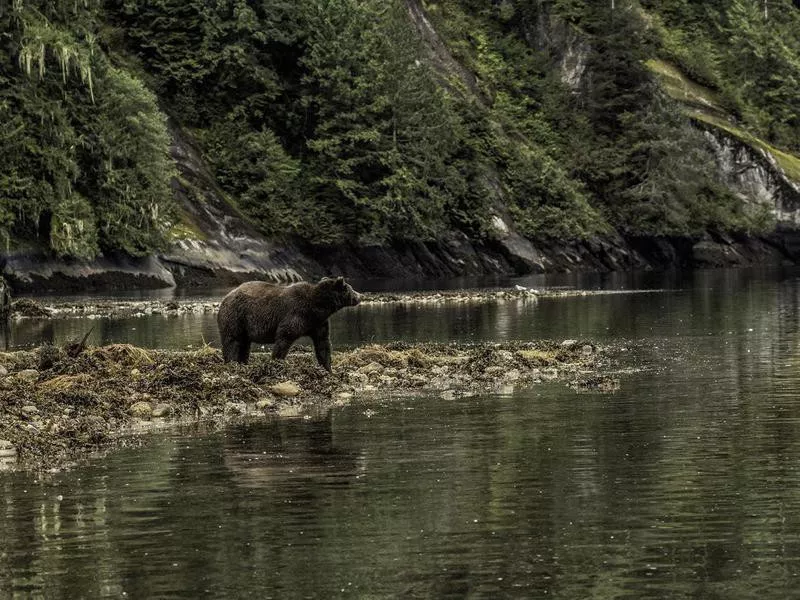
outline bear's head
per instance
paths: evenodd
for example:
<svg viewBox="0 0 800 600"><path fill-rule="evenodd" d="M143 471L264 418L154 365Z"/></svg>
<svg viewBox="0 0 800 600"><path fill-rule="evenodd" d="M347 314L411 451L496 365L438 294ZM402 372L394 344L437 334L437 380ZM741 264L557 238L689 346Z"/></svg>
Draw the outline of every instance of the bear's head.
<svg viewBox="0 0 800 600"><path fill-rule="evenodd" d="M329 278L325 277L318 284L318 289L324 292L326 298L331 300L337 309L352 306L357 306L361 300L361 296L345 281L343 277Z"/></svg>

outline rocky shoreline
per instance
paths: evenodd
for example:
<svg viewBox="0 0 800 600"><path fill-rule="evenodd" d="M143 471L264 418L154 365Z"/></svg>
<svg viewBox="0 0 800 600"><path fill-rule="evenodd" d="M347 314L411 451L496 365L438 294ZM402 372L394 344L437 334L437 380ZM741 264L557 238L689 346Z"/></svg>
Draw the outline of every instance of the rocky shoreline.
<svg viewBox="0 0 800 600"><path fill-rule="evenodd" d="M12 303L10 318L106 318L139 317L154 315L178 315L217 312L220 300L106 300L73 302L67 300L49 303L42 303L30 298L21 298ZM361 293L363 306L401 303L414 304L464 303L475 303L505 301L536 301L541 298L558 298L594 295L660 293L664 290L539 290L521 287L516 288L445 291L426 291L403 293Z"/></svg>
<svg viewBox="0 0 800 600"><path fill-rule="evenodd" d="M487 391L507 390L548 381L561 381L578 389L612 392L618 388L613 350L570 339L562 342L459 344L409 344L371 345L333 354L333 374L322 371L307 348L294 349L286 361L272 361L267 353L255 353L249 365L223 364L219 350L209 347L193 351L148 350L124 344L88 348L43 346L33 351L0 353L0 469L48 470L62 468L92 451L131 444L132 434L157 429L159 425L201 422L221 424L232 420L302 416L307 411L396 396L427 393L443 401Z"/></svg>

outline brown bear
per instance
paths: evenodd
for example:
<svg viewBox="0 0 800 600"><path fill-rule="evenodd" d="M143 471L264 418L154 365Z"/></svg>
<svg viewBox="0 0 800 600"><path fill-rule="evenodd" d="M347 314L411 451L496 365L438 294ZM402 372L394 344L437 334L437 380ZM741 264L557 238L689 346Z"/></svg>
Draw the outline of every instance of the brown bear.
<svg viewBox="0 0 800 600"><path fill-rule="evenodd" d="M294 341L303 336L309 336L312 340L317 360L326 370L331 371L331 348L328 319L332 314L345 307L359 305L360 296L342 277L324 278L316 284L301 282L286 287L259 281L245 282L230 292L222 301L217 318L222 344L224 362L237 361L244 364L248 361L251 343L273 343L272 358L284 359Z"/></svg>

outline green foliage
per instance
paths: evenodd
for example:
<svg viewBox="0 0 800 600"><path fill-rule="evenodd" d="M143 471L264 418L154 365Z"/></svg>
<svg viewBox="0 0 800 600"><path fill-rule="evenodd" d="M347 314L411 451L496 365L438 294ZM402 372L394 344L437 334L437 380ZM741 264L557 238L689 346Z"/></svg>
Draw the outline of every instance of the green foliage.
<svg viewBox="0 0 800 600"><path fill-rule="evenodd" d="M433 239L454 227L476 236L492 236L492 214L510 213L519 232L535 238L581 238L615 230L634 235L696 234L708 229L752 231L764 225L763 215L746 213L737 199L720 182L706 141L658 88L653 70L667 78L671 97L682 91L715 116L734 115L786 164L800 139L800 11L791 0L769 0L767 16L758 0L617 0L613 3L582 0L428 0L421 3L441 40L420 35L405 0L54 0L24 0L0 6L0 226L0 240L35 238L61 256L87 257L118 250L141 256L186 230L178 226L169 186L175 170L168 154L169 134L160 106L195 135L221 189L254 225L270 237L298 237L324 243L347 241L382 243L395 239ZM570 48L575 73L566 79L561 67L565 45L577 38L586 43Z"/></svg>
<svg viewBox="0 0 800 600"><path fill-rule="evenodd" d="M684 0L645 0L642 5L653 14L662 43L661 55L673 61L693 79L718 91L725 99L726 107L737 116L742 118L749 127L772 143L792 149L800 149L800 101L796 92L800 83L800 11L793 0L734 0L694 3Z"/></svg>
<svg viewBox="0 0 800 600"><path fill-rule="evenodd" d="M98 252L97 227L94 211L88 201L75 192L55 207L52 216L50 230L50 245L57 255L81 258L93 258Z"/></svg>
<svg viewBox="0 0 800 600"><path fill-rule="evenodd" d="M34 238L60 256L91 258L103 250L120 250L142 255L160 246L171 219L172 201L169 184L174 169L168 155L169 139L164 118L152 93L130 74L112 67L97 41L96 29L100 15L99 2L16 2L0 14L0 29L3 42L0 54L0 118L5 125L0 152L0 232L7 242L11 237Z"/></svg>
<svg viewBox="0 0 800 600"><path fill-rule="evenodd" d="M300 234L319 217L311 210L302 215L296 210L302 199L297 192L300 163L288 155L273 132L266 129L251 131L242 120L233 120L213 125L204 135L208 157L217 169L219 184L237 200L237 204L256 222L265 233L273 237L280 237L289 233Z"/></svg>

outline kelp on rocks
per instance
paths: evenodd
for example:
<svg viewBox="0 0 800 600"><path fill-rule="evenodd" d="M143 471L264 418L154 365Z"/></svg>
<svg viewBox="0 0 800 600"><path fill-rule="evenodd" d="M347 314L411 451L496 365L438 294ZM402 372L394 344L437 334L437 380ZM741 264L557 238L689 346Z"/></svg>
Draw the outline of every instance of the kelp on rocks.
<svg viewBox="0 0 800 600"><path fill-rule="evenodd" d="M224 364L218 349L208 346L192 351L149 350L126 344L87 348L74 358L62 349L46 345L35 351L0 352L0 442L16 451L16 465L25 468L51 468L60 466L88 450L124 441L122 434L148 422L218 420L258 415L302 412L303 407L335 406L353 398L425 393L453 396L553 379L578 381L606 366L605 350L572 341L559 344L554 342L459 344L420 344L402 343L366 346L333 354L333 374L321 370L308 348L296 347L285 361L274 361L265 353L254 353L248 365Z"/></svg>

